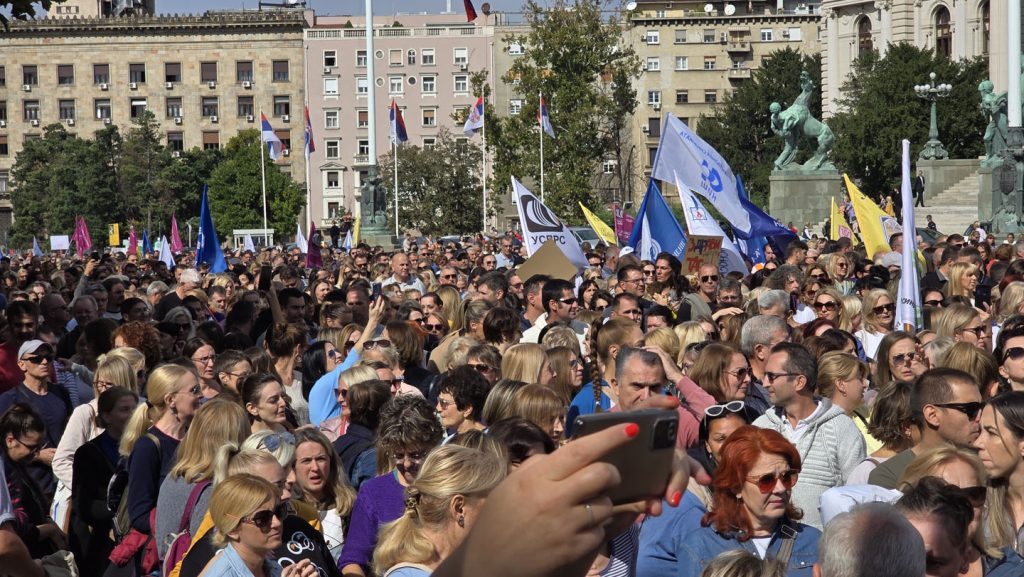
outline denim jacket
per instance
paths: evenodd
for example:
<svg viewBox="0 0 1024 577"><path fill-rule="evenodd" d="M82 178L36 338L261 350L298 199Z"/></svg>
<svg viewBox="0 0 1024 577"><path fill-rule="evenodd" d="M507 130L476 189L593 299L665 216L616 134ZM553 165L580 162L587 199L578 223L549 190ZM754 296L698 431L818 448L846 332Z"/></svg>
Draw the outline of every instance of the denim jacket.
<svg viewBox="0 0 1024 577"><path fill-rule="evenodd" d="M228 544L225 548L220 551L201 573L200 577L253 577L251 573L234 548L232 544ZM269 577L280 577L282 569L278 564L268 560L265 564L265 574Z"/></svg>
<svg viewBox="0 0 1024 577"><path fill-rule="evenodd" d="M1024 559L1011 548L1006 547L1001 550L1003 554L1002 559L997 559L987 556L982 557L983 565L983 575L986 577L1014 577L1024 574Z"/></svg>
<svg viewBox="0 0 1024 577"><path fill-rule="evenodd" d="M699 577L704 567L715 557L725 551L743 548L757 555L757 549L752 541L738 542L733 534L720 534L711 526L692 531L685 536L678 550L678 577ZM790 523L795 526L797 534L786 573L787 577L811 577L814 565L818 560L818 542L822 532L812 527L798 523ZM774 557L778 555L782 542L781 533L776 531L769 544L766 557Z"/></svg>

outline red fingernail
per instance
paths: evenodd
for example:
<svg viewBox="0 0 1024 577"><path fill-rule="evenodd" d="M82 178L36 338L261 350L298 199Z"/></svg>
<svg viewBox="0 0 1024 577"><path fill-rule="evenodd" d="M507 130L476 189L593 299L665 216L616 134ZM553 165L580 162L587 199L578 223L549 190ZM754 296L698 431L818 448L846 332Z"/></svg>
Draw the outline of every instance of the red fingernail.
<svg viewBox="0 0 1024 577"><path fill-rule="evenodd" d="M681 491L676 491L671 497L669 501L672 507L677 507L681 501L682 495Z"/></svg>
<svg viewBox="0 0 1024 577"><path fill-rule="evenodd" d="M632 438L638 435L640 430L639 426L634 423L630 423L625 426L625 432L628 437Z"/></svg>

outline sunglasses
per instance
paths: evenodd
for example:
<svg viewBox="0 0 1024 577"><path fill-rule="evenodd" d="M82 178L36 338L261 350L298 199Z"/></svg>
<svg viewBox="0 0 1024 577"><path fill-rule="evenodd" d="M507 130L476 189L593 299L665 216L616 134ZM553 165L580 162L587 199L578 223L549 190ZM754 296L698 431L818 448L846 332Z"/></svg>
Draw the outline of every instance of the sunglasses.
<svg viewBox="0 0 1024 577"><path fill-rule="evenodd" d="M644 274L648 276L652 276L655 274L655 270L653 269L645 269L643 272Z"/></svg>
<svg viewBox="0 0 1024 577"><path fill-rule="evenodd" d="M748 480L752 480L761 494L771 494L781 480L784 489L789 490L796 484L800 470L790 469L780 474L772 473L763 475L756 477L748 477Z"/></svg>
<svg viewBox="0 0 1024 577"><path fill-rule="evenodd" d="M744 401L740 400L736 400L723 404L719 404L710 406L705 409L704 414L709 417L715 418L720 416L727 412L732 413L739 413L744 409L745 405Z"/></svg>
<svg viewBox="0 0 1024 577"><path fill-rule="evenodd" d="M295 446L295 438L293 434L289 432L270 434L259 443L270 452L275 452L284 444Z"/></svg>
<svg viewBox="0 0 1024 577"><path fill-rule="evenodd" d="M1008 359L1016 361L1024 357L1024 347L1013 347L1008 349L1004 352L1002 360L1004 361Z"/></svg>
<svg viewBox="0 0 1024 577"><path fill-rule="evenodd" d="M956 410L964 414L969 420L973 421L983 409L985 403L977 402L971 402L967 403L935 403L934 406Z"/></svg>
<svg viewBox="0 0 1024 577"><path fill-rule="evenodd" d="M704 276L701 276L700 278L702 282L715 282L719 280L719 279L718 275L708 275Z"/></svg>
<svg viewBox="0 0 1024 577"><path fill-rule="evenodd" d="M838 303L834 301L828 301L820 302L814 302L813 308L819 311L823 310L832 311L836 310L838 306Z"/></svg>
<svg viewBox="0 0 1024 577"><path fill-rule="evenodd" d="M707 332L706 335L706 341L716 341L720 340L720 333L716 331L712 331L714 332Z"/></svg>
<svg viewBox="0 0 1024 577"><path fill-rule="evenodd" d="M966 328L962 329L962 332L970 332L975 334L978 339L984 338L985 331L985 327L980 326L978 327L970 328Z"/></svg>
<svg viewBox="0 0 1024 577"><path fill-rule="evenodd" d="M336 398L340 397L342 400L347 399L347 397L348 389L336 388L335 390L334 388L335 396Z"/></svg>
<svg viewBox="0 0 1024 577"><path fill-rule="evenodd" d="M895 311L896 308L894 303L889 303L889 304L877 306L872 308L872 311L877 315L884 313L882 312L887 312L891 313Z"/></svg>
<svg viewBox="0 0 1024 577"><path fill-rule="evenodd" d="M813 278L819 281L823 281L828 280L828 276L825 274L818 274L816 275L811 275L812 277Z"/></svg>
<svg viewBox="0 0 1024 577"><path fill-rule="evenodd" d="M943 303L943 300L939 299L934 299L930 300L923 301L926 306L937 307L941 307Z"/></svg>
<svg viewBox="0 0 1024 577"><path fill-rule="evenodd" d="M47 355L33 355L24 357L23 360L33 364L40 364L44 361L51 363L55 360L55 356L51 354Z"/></svg>
<svg viewBox="0 0 1024 577"><path fill-rule="evenodd" d="M387 339L379 339L375 340L369 340L364 343L364 350L372 350L376 348L388 348L392 346L392 342Z"/></svg>
<svg viewBox="0 0 1024 577"><path fill-rule="evenodd" d="M337 349L329 349L326 354L330 359L334 359L338 356L338 352Z"/></svg>
<svg viewBox="0 0 1024 577"><path fill-rule="evenodd" d="M442 323L432 324L434 323L424 323L422 326L429 331L439 331L443 330L445 325Z"/></svg>
<svg viewBox="0 0 1024 577"><path fill-rule="evenodd" d="M257 527L262 533L267 533L271 530L273 519L276 518L281 521L290 514L290 505L286 502L282 502L273 509L266 509L258 511L243 519L242 522L251 524Z"/></svg>
<svg viewBox="0 0 1024 577"><path fill-rule="evenodd" d="M487 364L475 363L467 363L469 367L470 367L479 373L484 374L491 373L495 368Z"/></svg>
<svg viewBox="0 0 1024 577"><path fill-rule="evenodd" d="M554 299L558 302L559 302L568 306L572 306L572 305L576 304L578 299L575 297L567 297L569 298L558 299Z"/></svg>
<svg viewBox="0 0 1024 577"><path fill-rule="evenodd" d="M899 365L908 364L914 361L917 357L917 352L911 352L909 353L904 353L893 356L893 365Z"/></svg>
<svg viewBox="0 0 1024 577"><path fill-rule="evenodd" d="M743 381L748 375L752 376L752 372L750 368L745 367L737 369L736 371L725 371L729 374L732 375L738 379L738 380Z"/></svg>
<svg viewBox="0 0 1024 577"><path fill-rule="evenodd" d="M799 373L781 373L765 372L765 380L768 384L772 384L776 380L781 377L786 377L799 376Z"/></svg>

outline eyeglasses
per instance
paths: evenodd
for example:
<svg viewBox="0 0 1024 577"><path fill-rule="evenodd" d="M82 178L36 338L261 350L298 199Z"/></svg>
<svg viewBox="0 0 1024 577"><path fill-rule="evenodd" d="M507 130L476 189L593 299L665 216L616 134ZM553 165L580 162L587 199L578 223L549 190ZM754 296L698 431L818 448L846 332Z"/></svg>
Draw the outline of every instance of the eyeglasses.
<svg viewBox="0 0 1024 577"><path fill-rule="evenodd" d="M811 275L811 277L819 281L823 281L828 280L828 278L827 274L821 273L823 274Z"/></svg>
<svg viewBox="0 0 1024 577"><path fill-rule="evenodd" d="M275 433L267 436L261 440L259 445L271 452L277 451L282 445L282 444L295 445L295 438L293 434L289 432L284 432L282 433Z"/></svg>
<svg viewBox="0 0 1024 577"><path fill-rule="evenodd" d="M196 358L194 357L190 360L201 365L214 364L218 355L214 354L203 357Z"/></svg>
<svg viewBox="0 0 1024 577"><path fill-rule="evenodd" d="M820 302L815 302L813 306L816 310L820 311L822 310L833 311L837 309L838 305L837 301L818 301Z"/></svg>
<svg viewBox="0 0 1024 577"><path fill-rule="evenodd" d="M881 305L873 307L872 310L874 314L879 315L884 312L888 312L890 313L894 312L896 308L894 303L888 303L890 304Z"/></svg>
<svg viewBox="0 0 1024 577"><path fill-rule="evenodd" d="M263 533L268 533L272 527L272 522L274 517L281 521L290 514L290 504L286 502L282 502L273 509L260 510L241 520L242 522L254 525Z"/></svg>
<svg viewBox="0 0 1024 577"><path fill-rule="evenodd" d="M752 480L761 494L771 494L780 480L783 486L786 490L790 489L796 484L800 470L790 469L780 474L772 473L759 476L747 476L748 480Z"/></svg>
<svg viewBox="0 0 1024 577"><path fill-rule="evenodd" d="M979 402L971 402L967 403L935 403L934 406L956 410L966 415L969 420L973 421L983 409L985 403Z"/></svg>
<svg viewBox="0 0 1024 577"><path fill-rule="evenodd" d="M643 277L640 277L632 279L627 279L621 282L628 283L633 283L638 285L646 283L645 279L641 278Z"/></svg>
<svg viewBox="0 0 1024 577"><path fill-rule="evenodd" d="M445 325L442 323L432 324L434 323L424 323L422 326L429 331L439 331L443 330Z"/></svg>
<svg viewBox="0 0 1024 577"><path fill-rule="evenodd" d="M338 355L337 349L333 349L333 348L326 351L326 355L331 359L335 359Z"/></svg>
<svg viewBox="0 0 1024 577"><path fill-rule="evenodd" d="M97 379L94 382L94 386L97 392L101 393L115 386L118 386L114 382Z"/></svg>
<svg viewBox="0 0 1024 577"><path fill-rule="evenodd" d="M781 373L765 372L765 380L768 384L772 384L776 380L781 377L787 377L800 376L800 373Z"/></svg>
<svg viewBox="0 0 1024 577"><path fill-rule="evenodd" d="M45 441L34 445L30 445L15 437L14 439L17 443L30 452L30 455L37 455L46 445Z"/></svg>
<svg viewBox="0 0 1024 577"><path fill-rule="evenodd" d="M376 348L388 348L392 346L392 342L387 339L379 339L375 340L369 340L364 343L364 350L372 350Z"/></svg>
<svg viewBox="0 0 1024 577"><path fill-rule="evenodd" d="M928 300L924 301L924 304L928 306L937 307L941 307L943 303L943 300L939 299L931 299L933 300Z"/></svg>
<svg viewBox="0 0 1024 577"><path fill-rule="evenodd" d="M1004 361L1008 359L1016 361L1024 357L1024 347L1013 347L1005 350L1002 360Z"/></svg>
<svg viewBox="0 0 1024 577"><path fill-rule="evenodd" d="M747 367L743 367L733 371L725 371L729 374L737 378L738 380L743 381L748 375L752 375L751 369Z"/></svg>
<svg viewBox="0 0 1024 577"><path fill-rule="evenodd" d="M701 276L700 279L703 282L717 282L719 279L718 275L704 275L706 276Z"/></svg>
<svg viewBox="0 0 1024 577"><path fill-rule="evenodd" d="M343 400L348 398L347 397L348 389L346 388L336 388L334 390L336 398L339 397Z"/></svg>
<svg viewBox="0 0 1024 577"><path fill-rule="evenodd" d="M243 371L238 373L231 372L227 372L223 373L233 377L239 380L243 380L248 377L251 373Z"/></svg>
<svg viewBox="0 0 1024 577"><path fill-rule="evenodd" d="M917 357L917 352L912 352L908 353L903 353L893 356L893 364L896 365L911 364Z"/></svg>
<svg viewBox="0 0 1024 577"><path fill-rule="evenodd" d="M413 463L421 463L425 457L425 452L420 452L394 453L390 457L397 463L401 463L407 460Z"/></svg>
<svg viewBox="0 0 1024 577"><path fill-rule="evenodd" d="M554 299L561 303L568 306L571 306L577 303L578 299L575 297L567 297L569 298L558 299Z"/></svg>
<svg viewBox="0 0 1024 577"><path fill-rule="evenodd" d="M442 280L443 279L453 279L457 278L457 275L455 274L445 274L441 275Z"/></svg>
<svg viewBox="0 0 1024 577"><path fill-rule="evenodd" d="M51 363L54 361L55 356L51 354L47 355L34 355L23 357L24 361L34 364L40 364L44 361Z"/></svg>
<svg viewBox="0 0 1024 577"><path fill-rule="evenodd" d="M733 413L738 413L744 409L745 405L744 401L740 400L737 400L722 404L713 405L706 408L704 412L706 416L714 418L721 416L726 412Z"/></svg>
<svg viewBox="0 0 1024 577"><path fill-rule="evenodd" d="M984 506L987 498L987 487L983 486L976 486L972 487L961 488L966 494L972 506L978 508Z"/></svg>
<svg viewBox="0 0 1024 577"><path fill-rule="evenodd" d="M485 374L492 372L495 368L489 365L480 363L468 363L467 365L476 371L480 373Z"/></svg>
<svg viewBox="0 0 1024 577"><path fill-rule="evenodd" d="M445 400L445 399L438 398L437 403L442 409L445 409L450 406L454 404L454 401Z"/></svg>
<svg viewBox="0 0 1024 577"><path fill-rule="evenodd" d="M961 332L969 332L974 333L977 338L980 339L984 337L985 331L985 326L979 326L972 328L963 328Z"/></svg>

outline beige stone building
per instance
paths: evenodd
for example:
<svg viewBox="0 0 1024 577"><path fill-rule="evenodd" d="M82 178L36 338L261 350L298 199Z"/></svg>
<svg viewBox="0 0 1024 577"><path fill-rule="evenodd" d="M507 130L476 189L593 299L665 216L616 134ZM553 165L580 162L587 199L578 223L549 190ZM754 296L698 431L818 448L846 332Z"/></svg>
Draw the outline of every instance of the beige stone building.
<svg viewBox="0 0 1024 577"><path fill-rule="evenodd" d="M715 105L750 78L752 73L771 52L791 47L809 55L819 51L818 32L819 17L815 6L786 0L776 4L759 1L728 3L728 2L669 1L641 2L630 20L626 40L640 56L644 70L637 85L638 108L635 117L635 141L642 144L640 159L644 178L650 174L664 115L670 111L694 129L701 114L711 114Z"/></svg>
<svg viewBox="0 0 1024 577"><path fill-rule="evenodd" d="M60 121L72 132L87 137L110 123L127 130L135 116L147 108L155 114L166 144L173 151L222 146L241 130L258 128L261 109L289 151L277 167L304 183L303 136L303 31L307 18L300 9L262 12L209 12L201 16L152 16L109 18L54 18L12 24L10 32L0 36L0 241L4 241L15 208L10 203L10 170L25 139L40 137L44 126Z"/></svg>

